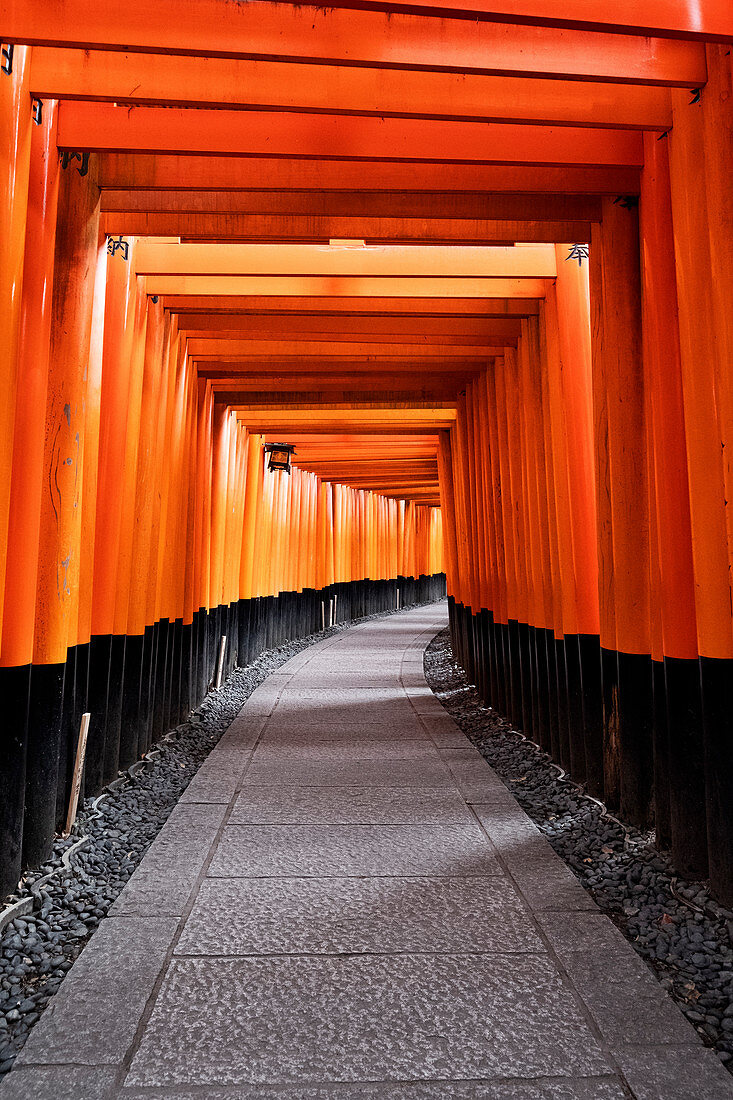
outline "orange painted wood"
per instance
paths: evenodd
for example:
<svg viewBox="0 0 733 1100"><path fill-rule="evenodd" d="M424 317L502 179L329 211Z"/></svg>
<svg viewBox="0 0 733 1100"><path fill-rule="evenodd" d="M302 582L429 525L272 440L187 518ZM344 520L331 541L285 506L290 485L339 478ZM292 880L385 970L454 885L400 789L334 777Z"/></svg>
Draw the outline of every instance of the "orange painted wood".
<svg viewBox="0 0 733 1100"><path fill-rule="evenodd" d="M59 167L55 141L56 121L55 105L50 103L42 126L32 126L30 153L22 290L16 348L17 360L16 373L23 381L14 394L14 427L12 435L12 465L4 484L9 485L7 558L5 577L3 610L0 614L0 665L28 665L32 659L41 508L44 480L44 448L46 401L48 380ZM7 356L14 318L7 314L2 354ZM11 383L9 364L4 363L8 369L7 384Z"/></svg>
<svg viewBox="0 0 733 1100"><path fill-rule="evenodd" d="M118 597L118 569L122 530L122 507L127 488L125 465L128 414L130 410L131 364L135 334L137 295L137 279L132 262L123 259L120 252L108 262L104 330L104 343L102 371L96 518L95 522L94 585L91 628L94 635L110 635L115 633L115 610L120 604ZM124 626L118 633L125 634Z"/></svg>
<svg viewBox="0 0 733 1100"><path fill-rule="evenodd" d="M527 166L503 164L404 162L387 160L371 162L366 176L363 161L351 157L337 160L222 156L133 154L110 151L100 156L100 185L106 189L210 191L214 188L258 192L264 189L301 192L305 188L343 191L426 191L542 194L547 192L574 194L637 194L639 189L639 167L559 165Z"/></svg>
<svg viewBox="0 0 733 1100"><path fill-rule="evenodd" d="M367 301L357 297L334 297L224 296L170 296L163 297L164 306L178 315L183 328L190 313L206 316L228 318L246 318L253 324L280 319L285 323L316 323L315 315L334 324L339 317L343 324L345 314L356 323L361 324L367 319L375 325L409 322L428 325L440 321L450 324L463 321L480 323L485 320L510 316L537 315L539 307L538 301L524 298L486 298L477 303L474 299L449 298L445 299L403 298L373 298Z"/></svg>
<svg viewBox="0 0 733 1100"><path fill-rule="evenodd" d="M406 278L477 278L526 279L554 278L556 274L555 255L553 246L446 247L403 245L380 247L323 246L302 244L288 246L261 244L231 244L225 249L209 244L181 244L164 240L146 239L139 242L135 258L135 270L140 275L159 276L163 275L256 276L338 276Z"/></svg>
<svg viewBox="0 0 733 1100"><path fill-rule="evenodd" d="M448 219L366 218L356 217L198 213L113 213L104 215L103 227L111 236L126 235L180 237L185 243L242 241L328 244L329 240L359 238L370 244L394 244L430 241L434 244L477 245L489 242L497 244L513 242L541 243L566 240L587 242L590 238L590 223L581 221L503 221L482 219L459 221Z"/></svg>
<svg viewBox="0 0 733 1100"><path fill-rule="evenodd" d="M499 297L521 297L534 300L544 298L546 281L542 278L496 278L490 277L460 278L447 278L424 276L418 278L345 276L281 276L149 275L147 282L148 292L157 295L250 295L254 293L281 295L330 297L335 293L341 292L347 297L352 296L370 298L392 297L413 299L417 290L427 299L434 298L442 300L454 296L459 299L471 298L481 300Z"/></svg>
<svg viewBox="0 0 733 1100"><path fill-rule="evenodd" d="M733 656L732 601L728 546L727 495L723 453L728 440L719 397L720 358L717 343L712 243L706 189L698 187L706 165L704 118L698 104L689 104L690 97L678 96L674 99L674 128L668 140L683 393L685 420L699 655L726 659ZM695 188L696 202L688 201L691 187Z"/></svg>
<svg viewBox="0 0 733 1100"><path fill-rule="evenodd" d="M266 2L222 10L217 0L197 0L196 7L183 8L173 0L164 0L153 9L141 0L132 0L123 8L93 10L82 0L68 0L55 6L52 21L40 0L15 0L4 7L4 32L13 41L91 49L137 50L144 53L198 55L208 58L235 56L358 63L420 68L443 67L464 71L566 75L575 77L691 85L704 81L704 53L696 43L636 36L562 29L501 21L435 17L428 13L413 14L384 5L384 10L340 9Z"/></svg>
<svg viewBox="0 0 733 1100"><path fill-rule="evenodd" d="M557 430L563 431L566 449L576 597L577 628L579 633L595 635L599 632L598 556L593 448L592 362L588 266L568 259L570 248L558 246L558 278L556 284L556 297L547 299L547 310L557 324L558 353L561 369L550 390L559 404L555 404Z"/></svg>
<svg viewBox="0 0 733 1100"><path fill-rule="evenodd" d="M594 391L594 414L596 421L597 502L599 541L599 582L601 613L601 644L608 649L637 654L649 653L649 530L641 326L641 284L637 211L604 201L604 220L592 240L590 270Z"/></svg>
<svg viewBox="0 0 733 1100"><path fill-rule="evenodd" d="M95 165L92 158L86 178L72 168L61 172L55 252L44 458L44 480L54 488L42 498L34 655L34 662L44 664L65 662L68 645L75 645L80 593L81 525L85 431L85 403L98 243L99 192L94 179Z"/></svg>
<svg viewBox="0 0 733 1100"><path fill-rule="evenodd" d="M31 148L31 105L29 91L30 51L20 47L15 53L14 71L9 78L4 72L0 84L0 147L4 151L0 163L0 315L2 319L0 326L0 461L5 471L10 471L13 459L13 445L18 365L18 341L21 327L22 287ZM0 481L0 590L4 590L8 545L11 477L5 476ZM0 607L0 631L4 613Z"/></svg>
<svg viewBox="0 0 733 1100"><path fill-rule="evenodd" d="M657 617L662 656L696 659L697 655L697 632L685 418L681 366L676 273L674 262L672 216L667 142L645 141L646 158L640 214L643 305L643 356L648 399L650 443L650 481L653 489L655 542L651 546L652 575L657 587L657 598L652 607L652 630Z"/></svg>
<svg viewBox="0 0 733 1100"><path fill-rule="evenodd" d="M671 125L671 107L668 89L628 83L620 84L505 75L492 75L438 70L298 64L279 59L263 61L158 55L152 65L146 56L119 52L35 49L31 69L31 93L39 97L148 106L213 108L230 111L238 108L314 112L320 111L381 116L517 122L663 130Z"/></svg>
<svg viewBox="0 0 733 1100"><path fill-rule="evenodd" d="M356 149L360 158L375 159L517 163L544 165L613 166L632 167L642 165L641 135L631 131L491 123L352 116L347 126L342 115L321 113L309 115L307 127L300 113L137 107L130 108L108 104L63 101L59 109L59 148L109 152L115 151L258 156L353 157Z"/></svg>

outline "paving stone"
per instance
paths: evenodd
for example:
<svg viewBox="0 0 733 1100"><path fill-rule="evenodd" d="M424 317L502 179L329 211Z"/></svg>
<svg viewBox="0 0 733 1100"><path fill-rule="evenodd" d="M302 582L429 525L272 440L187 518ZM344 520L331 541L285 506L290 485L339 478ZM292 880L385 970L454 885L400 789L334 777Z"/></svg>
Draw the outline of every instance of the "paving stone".
<svg viewBox="0 0 733 1100"><path fill-rule="evenodd" d="M259 1100L627 1100L628 1094L617 1078L595 1077L582 1079L554 1079L515 1081L476 1082L466 1081L402 1082L397 1085L371 1083L292 1086L239 1085L234 1088L206 1088L206 1100L248 1100L255 1097ZM174 1092L156 1088L139 1091L133 1087L120 1092L121 1100L198 1100L203 1100L199 1088L176 1087Z"/></svg>
<svg viewBox="0 0 733 1100"><path fill-rule="evenodd" d="M192 804L178 803L153 844L111 908L111 914L136 914L181 915L224 818L226 806L219 804Z"/></svg>
<svg viewBox="0 0 733 1100"><path fill-rule="evenodd" d="M662 1046L653 1048L630 1046L613 1052L636 1100L731 1100L733 1096L733 1079L712 1051L701 1046L689 1047Z"/></svg>
<svg viewBox="0 0 733 1100"><path fill-rule="evenodd" d="M422 788L443 788L452 786L450 773L440 762L392 760L388 761L351 759L342 761L317 761L298 764L291 760L280 764L260 763L254 760L248 771L245 780L246 785L273 786L299 784L310 786L344 786Z"/></svg>
<svg viewBox="0 0 733 1100"><path fill-rule="evenodd" d="M425 742L426 738L424 730L417 724L388 724L364 720L362 714L357 712L347 721L338 722L321 718L311 721L294 721L290 719L286 721L281 717L275 722L270 722L262 739L268 744L281 744L316 743L320 741L343 741L358 740L378 741L384 743L411 741Z"/></svg>
<svg viewBox="0 0 733 1100"><path fill-rule="evenodd" d="M536 911L551 910L566 911L589 910L597 912L597 907L591 897L583 888L567 866L553 851L548 842L517 804L507 805L502 784L494 792L493 801L489 802L490 792L486 802L473 805L473 809L502 861L517 884L531 908Z"/></svg>
<svg viewBox="0 0 733 1100"><path fill-rule="evenodd" d="M454 824L473 822L473 816L458 792L452 788L411 790L400 788L267 786L260 788L247 784L238 797L229 819L229 824Z"/></svg>
<svg viewBox="0 0 733 1100"><path fill-rule="evenodd" d="M202 1086L275 1081L303 1086L319 1082L439 1080L609 1074L608 1064L567 990L543 957L530 955L404 956L243 959L177 959L171 964L126 1082L138 1086L197 1084Z"/></svg>
<svg viewBox="0 0 733 1100"><path fill-rule="evenodd" d="M612 1044L631 1044L678 1043L692 1045L699 1041L697 1034L640 958L603 913L569 913L537 914L544 932L597 1024L602 1035Z"/></svg>
<svg viewBox="0 0 733 1100"><path fill-rule="evenodd" d="M180 803L219 803L228 805L235 793L252 753L251 749L241 749L235 746L219 744L210 754L199 769L186 789L181 796Z"/></svg>
<svg viewBox="0 0 733 1100"><path fill-rule="evenodd" d="M492 850L481 830L472 824L454 826L428 825L381 825L227 826L210 865L209 875L213 877L302 876L452 876L497 874L500 870Z"/></svg>
<svg viewBox="0 0 733 1100"><path fill-rule="evenodd" d="M251 748L255 745L267 723L267 717L260 715L249 715L243 711L228 728L218 743L217 748L237 748L243 750Z"/></svg>
<svg viewBox="0 0 733 1100"><path fill-rule="evenodd" d="M176 917L111 917L102 921L36 1025L16 1062L17 1066L73 1063L90 1066L116 1066L120 1064L132 1042L147 1001L162 968L178 924Z"/></svg>
<svg viewBox="0 0 733 1100"><path fill-rule="evenodd" d="M292 764L340 763L354 760L376 762L403 760L418 763L439 763L441 759L434 746L426 739L402 740L383 742L355 738L341 741L314 742L304 745L291 745L283 746L265 739L254 753L253 765L283 766Z"/></svg>
<svg viewBox="0 0 733 1100"><path fill-rule="evenodd" d="M16 1068L10 1077L6 1077L0 1087L0 1099L5 1100L107 1100L115 1095L114 1088L116 1073L114 1068L63 1065L59 1066L32 1066Z"/></svg>
<svg viewBox="0 0 733 1100"><path fill-rule="evenodd" d="M498 878L430 879L387 878L365 879L299 879L208 880L202 887L176 950L179 955L218 955L428 952L545 952L545 946L535 930L529 912L511 886Z"/></svg>

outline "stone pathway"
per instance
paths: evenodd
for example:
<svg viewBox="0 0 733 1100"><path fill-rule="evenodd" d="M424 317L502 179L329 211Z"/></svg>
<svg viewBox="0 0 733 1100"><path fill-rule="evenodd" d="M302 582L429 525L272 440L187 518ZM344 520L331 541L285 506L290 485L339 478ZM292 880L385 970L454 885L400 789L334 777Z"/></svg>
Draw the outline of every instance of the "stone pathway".
<svg viewBox="0 0 733 1100"><path fill-rule="evenodd" d="M447 619L444 603L364 624L301 652L258 688L197 775L111 911L85 948L0 1089L0 1100L144 1100L236 1100L240 1098L470 1100L679 1100L733 1098L733 1083L638 957L592 901L431 693L422 675L423 649Z"/></svg>

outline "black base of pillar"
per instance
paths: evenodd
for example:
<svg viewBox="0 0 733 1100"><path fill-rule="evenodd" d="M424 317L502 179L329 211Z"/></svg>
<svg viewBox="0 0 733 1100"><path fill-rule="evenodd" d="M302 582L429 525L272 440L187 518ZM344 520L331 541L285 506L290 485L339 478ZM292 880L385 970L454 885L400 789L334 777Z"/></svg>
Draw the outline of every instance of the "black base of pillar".
<svg viewBox="0 0 733 1100"><path fill-rule="evenodd" d="M710 882L714 893L726 906L733 906L733 659L699 658L702 690L707 802L707 818Z"/></svg>
<svg viewBox="0 0 733 1100"><path fill-rule="evenodd" d="M31 665L0 668L0 694L3 700L4 716L0 738L0 899L14 889L20 877L22 869L23 818L24 814L28 723L31 680Z"/></svg>
<svg viewBox="0 0 733 1100"><path fill-rule="evenodd" d="M23 832L23 864L35 867L51 855L55 832L60 734L63 710L65 664L33 665L31 676L26 765L26 793Z"/></svg>

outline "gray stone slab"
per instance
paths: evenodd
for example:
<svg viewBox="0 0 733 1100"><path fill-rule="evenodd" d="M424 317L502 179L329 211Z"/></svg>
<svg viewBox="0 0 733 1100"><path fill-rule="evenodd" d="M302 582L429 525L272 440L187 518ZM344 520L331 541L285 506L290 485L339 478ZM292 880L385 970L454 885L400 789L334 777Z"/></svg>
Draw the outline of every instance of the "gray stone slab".
<svg viewBox="0 0 733 1100"><path fill-rule="evenodd" d="M361 738L354 738L347 740L314 741L306 744L283 745L264 739L255 751L253 765L283 766L294 764L340 763L354 760L374 762L403 761L420 764L426 762L435 764L440 762L440 757L434 746L426 739L377 741Z"/></svg>
<svg viewBox="0 0 733 1100"><path fill-rule="evenodd" d="M730 1100L733 1096L733 1079L728 1071L724 1069L714 1052L701 1046L691 1047L666 1046L646 1049L634 1046L614 1051L615 1056L636 1100Z"/></svg>
<svg viewBox="0 0 733 1100"><path fill-rule="evenodd" d="M189 785L181 796L180 803L218 803L228 805L236 791L252 753L252 749L241 749L230 744L222 746L220 742L212 751L201 766Z"/></svg>
<svg viewBox="0 0 733 1100"><path fill-rule="evenodd" d="M269 723L263 737L264 744L308 744L323 741L342 741L365 740L391 743L397 741L416 741L424 742L426 738L424 730L418 723L394 723L370 722L359 712L353 714L350 720L337 722L320 718L313 721L287 720L279 719Z"/></svg>
<svg viewBox="0 0 733 1100"><path fill-rule="evenodd" d="M447 826L437 825L370 825L240 826L230 825L225 829L209 868L211 877L328 876L465 876L495 874L500 870L492 850L481 830L473 825Z"/></svg>
<svg viewBox="0 0 733 1100"><path fill-rule="evenodd" d="M558 1078L517 1081L472 1082L466 1081L402 1082L396 1085L377 1083L338 1084L307 1086L239 1085L233 1088L206 1087L206 1100L293 1100L627 1100L628 1094L618 1079L605 1076L579 1079ZM203 1100L200 1089L179 1086L172 1091L165 1089L124 1089L119 1095L122 1100Z"/></svg>
<svg viewBox="0 0 733 1100"><path fill-rule="evenodd" d="M4 1078L0 1088L0 1099L5 1100L110 1100L115 1094L114 1088L116 1073L114 1068L66 1065L62 1066L36 1066L20 1067Z"/></svg>
<svg viewBox="0 0 733 1100"><path fill-rule="evenodd" d="M178 803L138 867L111 908L111 914L134 914L181 915L224 819L226 806L221 804L190 804Z"/></svg>
<svg viewBox="0 0 733 1100"><path fill-rule="evenodd" d="M498 878L430 879L387 878L365 879L261 879L207 880L202 887L175 951L181 955L332 954L350 953L545 952L545 946L535 930L529 912L511 886Z"/></svg>
<svg viewBox="0 0 733 1100"><path fill-rule="evenodd" d="M388 761L352 759L345 761L296 762L291 760L280 764L259 763L255 760L250 766L245 779L246 785L259 786L301 785L312 786L344 786L420 788L444 788L453 786L450 772L439 762L418 762L399 760Z"/></svg>
<svg viewBox="0 0 733 1100"><path fill-rule="evenodd" d="M219 748L237 748L244 750L251 748L255 745L267 723L267 717L260 715L251 715L241 712L228 728L218 743Z"/></svg>
<svg viewBox="0 0 733 1100"><path fill-rule="evenodd" d="M697 1034L642 960L602 913L569 913L537 914L537 919L602 1034L611 1044L670 1043L693 1045L699 1041Z"/></svg>
<svg viewBox="0 0 733 1100"><path fill-rule="evenodd" d="M450 1080L610 1074L608 1063L563 983L541 955L397 956L243 959L176 959L171 965L126 1081L130 1085L219 1085L271 1083L306 1085L322 1082Z"/></svg>
<svg viewBox="0 0 733 1100"><path fill-rule="evenodd" d="M452 788L427 788L416 790L396 788L268 786L259 788L247 784L236 800L228 824L458 824L473 821L472 815L459 793Z"/></svg>
<svg viewBox="0 0 733 1100"><path fill-rule="evenodd" d="M517 884L531 908L537 911L549 910L566 911L590 910L597 912L596 905L564 862L556 855L547 841L513 799L507 804L503 786L496 789L493 802L474 805L473 809L502 861Z"/></svg>
<svg viewBox="0 0 733 1100"><path fill-rule="evenodd" d="M16 1061L16 1065L74 1064L92 1066L117 1066L121 1063L134 1038L139 1022L165 960L178 924L177 919L168 917L109 917L102 922L70 970L58 992L45 1010Z"/></svg>

